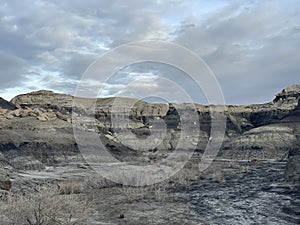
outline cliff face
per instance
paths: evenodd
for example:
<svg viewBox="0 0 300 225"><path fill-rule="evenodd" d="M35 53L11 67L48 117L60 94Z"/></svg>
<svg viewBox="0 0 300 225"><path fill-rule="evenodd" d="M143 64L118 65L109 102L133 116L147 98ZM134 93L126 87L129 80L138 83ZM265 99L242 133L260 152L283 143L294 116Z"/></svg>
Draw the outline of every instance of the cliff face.
<svg viewBox="0 0 300 225"><path fill-rule="evenodd" d="M16 105L17 104L23 107L25 107L25 106L34 108L35 107L41 107L45 108L52 107L59 107L59 108L63 107L72 108L73 96L69 95L55 93L51 91L44 90L40 90L40 91L33 92L26 94L22 94L15 97L11 100L11 103Z"/></svg>
<svg viewBox="0 0 300 225"><path fill-rule="evenodd" d="M259 105L239 106L227 106L225 110L225 114L227 118L227 133L229 136L238 135L253 128L278 122L292 110L296 107L299 96L299 85L295 85L283 90L281 94L278 94L273 102ZM118 109L122 110L124 105L129 105L131 118L140 121L144 121L148 118L160 117L173 122L175 117L170 109L170 105L164 104L151 104L133 99L125 98L118 99L112 98L106 98L104 99L91 100L86 99L76 100L77 103L83 101L83 105L86 110L85 112L81 110L79 105L74 111L78 110L78 114L85 114L88 109L93 109L95 106L95 117L100 121L108 121L110 118L111 110L117 111L118 107L111 108L116 101L123 105ZM41 108L45 110L51 110L56 112L60 112L66 115L71 113L72 111L74 97L69 95L59 94L49 91L38 91L27 94L19 95L12 99L10 105L19 105L23 108ZM199 115L199 120L202 130L209 133L210 129L211 111L217 106L204 106L196 104L195 105ZM190 108L189 104L179 106L178 104L176 107L183 108ZM124 112L120 111L119 114ZM94 113L92 110L90 113Z"/></svg>
<svg viewBox="0 0 300 225"><path fill-rule="evenodd" d="M297 106L297 102L299 98L300 94L300 85L298 84L294 85L293 85L287 88L282 90L282 92L276 95L276 97L273 102L277 104L277 105L288 104L289 104L293 106Z"/></svg>
<svg viewBox="0 0 300 225"><path fill-rule="evenodd" d="M242 159L283 159L287 157L289 150L296 148L299 142L297 130L299 117L297 109L298 102L300 98L300 94L299 85L294 85L284 90L279 94L277 95L273 102L262 106L259 111L254 112L251 116L252 120L253 128L230 140L230 143L225 144L222 156L227 158Z"/></svg>
<svg viewBox="0 0 300 225"><path fill-rule="evenodd" d="M187 133L185 138L187 142L186 148L190 148L202 152L205 148L209 140L211 124L211 112L218 110L219 106L209 106L185 104L178 105L172 104L152 104L127 98L83 99L76 99L77 105L73 108L74 96L59 94L49 91L39 91L17 96L10 102L0 100L0 119L1 123L0 134L0 151L13 162L15 156L25 153L43 162L60 161L78 155L78 149L73 136L72 111L74 116L80 118L81 124L77 124L79 128L87 132L97 131L108 149L121 158L127 155L148 155L148 152L133 151L136 146L136 139L132 139L132 134L139 138L145 138L155 131L155 125L161 121L166 125L167 133L159 145L150 151L156 152L156 158L161 151L162 155L174 149L182 132L180 116L177 110L183 110L187 117L192 114L188 111L195 107L200 121L190 121L187 125L192 127L199 124L201 130L199 134ZM234 159L283 159L287 157L289 150L292 158L299 143L299 113L300 85L294 85L285 89L274 98L273 102L258 105L240 106L225 106L225 113L227 126L224 144L219 156ZM115 137L115 133L125 128L111 123L112 114L126 118L126 112L129 116L129 122L125 127L131 131L123 137L127 140L128 147ZM91 121L90 115L94 115L96 120ZM123 107L128 108L128 113ZM192 118L186 118L188 122ZM153 154L148 157L153 158Z"/></svg>

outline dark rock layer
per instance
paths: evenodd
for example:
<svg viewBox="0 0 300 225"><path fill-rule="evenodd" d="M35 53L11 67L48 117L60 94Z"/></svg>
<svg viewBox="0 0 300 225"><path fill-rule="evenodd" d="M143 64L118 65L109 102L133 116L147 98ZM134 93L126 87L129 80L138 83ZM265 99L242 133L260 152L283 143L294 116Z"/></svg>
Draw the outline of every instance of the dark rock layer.
<svg viewBox="0 0 300 225"><path fill-rule="evenodd" d="M300 107L299 103L300 93L300 85L294 85L285 89L270 103L245 106L205 106L197 104L152 104L129 98L116 98L94 99L75 98L70 95L59 94L49 91L39 91L16 96L10 103L0 98L0 119L1 123L0 132L0 150L8 160L16 164L15 159L19 155L30 156L39 161L52 163L58 161L66 160L71 157L78 155L78 148L73 133L73 127L87 132L97 132L105 146L118 158L123 158L127 155L146 156L152 158L171 152L175 149L180 137L183 137L185 148L203 152L210 139L212 122L218 125L218 120L211 120L212 116L221 115L225 116L227 126L223 146L219 155L221 157L233 159L268 159L285 160L289 155L289 168L287 174L288 179L299 179L293 173L298 165ZM167 133L156 140L159 144L153 149L141 148L137 145L138 140L142 140L160 131L164 126ZM123 121L126 117L129 123L114 123L112 120ZM184 131L181 125L183 120L188 121L185 125L188 129ZM200 128L200 132L193 132L195 128ZM117 138L122 136L125 144ZM197 114L197 120L190 115Z"/></svg>
<svg viewBox="0 0 300 225"><path fill-rule="evenodd" d="M16 106L12 103L8 101L7 101L4 99L0 97L0 108L3 109L7 109L12 110L16 108Z"/></svg>

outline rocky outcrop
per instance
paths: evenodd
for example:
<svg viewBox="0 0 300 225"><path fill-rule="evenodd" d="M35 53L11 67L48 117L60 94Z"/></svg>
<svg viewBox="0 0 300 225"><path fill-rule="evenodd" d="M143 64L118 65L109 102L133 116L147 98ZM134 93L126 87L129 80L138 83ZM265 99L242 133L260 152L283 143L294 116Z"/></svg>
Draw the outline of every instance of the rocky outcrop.
<svg viewBox="0 0 300 225"><path fill-rule="evenodd" d="M17 108L16 107L13 103L9 102L4 99L0 97L0 109L2 110L6 110L4 109L8 110L12 110Z"/></svg>
<svg viewBox="0 0 300 225"><path fill-rule="evenodd" d="M85 134L98 134L103 144L114 156L122 161L133 161L139 165L160 162L172 153L178 143L179 135L183 136L185 150L197 149L186 172L176 178L184 181L184 175L194 177L193 173L198 174L198 161L210 140L210 132L212 111L220 111L223 107L186 104L152 104L125 98L109 98L96 100L95 115L92 110L95 99L81 99L81 103L73 107L73 97L46 91L41 91L14 97L11 107L0 108L0 198L11 190L24 192L47 180L67 179L71 177L76 179L87 178L88 172L79 172L78 169L90 171L89 165L85 163L80 154L73 132L78 129ZM249 205L259 205L258 210L267 208L272 198L274 203L285 202L275 207L273 211L281 217L279 209L286 204L291 204L289 198L281 193L279 198L274 195L274 190L265 192L270 184L276 189L292 185L277 186L278 182L282 182L283 172L286 162L261 162L256 161L262 159L287 160L287 168L285 174L286 180L296 186L300 185L300 125L300 101L296 85L288 88L276 97L273 102L259 105L241 106L226 106L224 113L227 125L225 140L219 155L222 159L233 159L254 160L250 162L236 162L220 160L215 160L216 165L221 165L220 169L216 166L211 167L214 175L210 178L199 181L200 185L194 186L189 192L196 190L193 202L197 204L197 210L204 215L208 205L214 204L216 218L220 218L218 213L227 207L229 214L232 209L244 216L245 209L240 207L254 193L256 199L251 197ZM160 141L159 145L152 149L144 148L138 149L137 143L139 139L144 140L155 132L159 133L161 123L166 129L166 134L160 136L153 142ZM189 129L184 133L181 128L182 116L180 110L184 111ZM191 120L191 110L194 106L199 117L199 121ZM127 118L129 123L121 125L112 121L115 117L120 120ZM201 129L199 133L193 133L193 125ZM299 214L299 203L295 207L295 215ZM246 215L245 219L252 222L256 210L251 218ZM226 192L226 201L214 201L222 198ZM120 133L126 141L127 146L119 138ZM271 214L263 214L261 222ZM110 188L100 189L107 194ZM17 171L15 170L45 170L43 171ZM207 198L205 204L199 200L199 192L201 200ZM100 186L105 182L95 180L95 185L98 181ZM110 200L104 208L112 205ZM48 171L53 171L53 176L49 176ZM228 219L228 215L224 215L224 221ZM178 193L178 188L171 184ZM231 221L237 221L241 218L236 218ZM55 163L61 163L57 168ZM199 182L193 178L192 182ZM225 206L220 208L219 203ZM228 207L231 202L233 207ZM79 118L74 120L72 116ZM161 165L162 171L165 165ZM193 165L197 168L193 171ZM214 178L217 182L212 182Z"/></svg>
<svg viewBox="0 0 300 225"><path fill-rule="evenodd" d="M283 89L281 93L277 94L276 97L273 102L278 105L283 105L281 104L288 105L286 104L296 107L298 103L298 99L300 98L300 85L298 84L297 84L286 88L287 89Z"/></svg>
<svg viewBox="0 0 300 225"><path fill-rule="evenodd" d="M73 135L73 126L88 132L98 132L105 146L120 157L137 150L136 143L137 138L144 139L155 132L159 133L159 127L161 123L166 127L167 133L156 147L148 150L164 154L173 151L178 142L180 135L184 135L185 149L195 149L200 152L204 150L209 140L210 135L212 110L216 112L223 110L221 106L205 106L197 104L151 104L143 101L127 98L113 98L95 99L75 98L70 95L59 94L51 91L38 91L16 96L10 103L5 102L6 107L0 109L0 119L1 123L0 132L0 151L4 152L6 157L11 157L26 153L30 153L36 159L43 162L51 162L63 159L68 155L76 155L78 151ZM288 155L288 151L297 145L298 139L295 129L295 122L299 119L296 108L299 97L299 84L287 88L277 95L273 102L259 105L239 106L227 106L223 113L226 118L227 127L223 149L220 154L221 157L237 159L283 159ZM184 111L186 119L192 131L193 126L200 126L200 134L193 132L182 134L181 123L181 116L178 111ZM193 121L189 117L194 109L199 116L199 121ZM128 124L112 123L115 118L119 120L128 119ZM122 134L127 146L118 138ZM72 122L72 116L79 119ZM129 132L125 133L119 132L125 129ZM24 163L26 160L16 160ZM142 154L147 155L148 151Z"/></svg>
<svg viewBox="0 0 300 225"><path fill-rule="evenodd" d="M27 108L19 108L12 110L4 109L0 109L0 120L10 119L17 118L23 118L30 117L35 118L40 121L43 122L51 120L58 119L56 118L66 121L71 122L71 116L72 115L68 114L65 115L59 112L55 112L51 109L37 108L31 108L25 107Z"/></svg>
<svg viewBox="0 0 300 225"><path fill-rule="evenodd" d="M42 108L47 109L49 108L54 110L71 109L72 107L73 100L73 96L69 95L55 93L51 91L41 90L42 91L31 92L31 93L19 95L15 97L11 100L11 103L16 105L17 104L21 106L22 108L26 107L35 108Z"/></svg>
<svg viewBox="0 0 300 225"><path fill-rule="evenodd" d="M233 159L244 159L249 160L258 159L262 159L269 160L267 159L283 160L287 158L289 151L294 148L297 144L298 140L294 131L294 126L287 124L277 123L279 124L273 124L252 129L244 133L240 136L230 141L224 148L222 152L222 157Z"/></svg>
<svg viewBox="0 0 300 225"><path fill-rule="evenodd" d="M260 119L256 119L259 123L252 122L253 128L248 131L243 132L241 135L234 138L224 145L224 149L221 153L222 157L234 159L279 159L283 160L287 158L290 151L298 146L299 141L297 129L299 125L299 107L298 103L300 95L299 85L294 85L286 89L276 96L273 103L269 104L267 109L263 111L254 113L250 116L255 117L260 113Z"/></svg>
<svg viewBox="0 0 300 225"><path fill-rule="evenodd" d="M95 114L95 118L106 127L111 118L112 113L122 117L129 107L129 116L133 125L139 127L139 124L133 124L136 122L147 124L149 120L157 117L162 118L169 124L173 123L173 127L178 124L176 110L172 112L172 105L162 104L150 104L143 101L138 101L134 99L126 98L116 98L92 99L76 98L76 106L73 107L74 96L59 94L49 91L38 91L27 94L19 95L12 99L11 103L19 105L23 108L36 108L50 110L54 112L60 112L57 117L62 118L69 113L73 112L79 115L91 114ZM277 122L295 108L294 100L295 92L293 88L288 88L283 92L286 96L281 98L277 97L272 103L258 105L242 106L228 106L225 112L227 119L227 134L230 136L239 135L255 127L261 126ZM201 130L207 133L210 132L211 113L217 106L204 106L196 104L192 106L186 105L175 105L177 109L178 107L187 109L191 107L196 107L199 115L199 121L201 126ZM41 117L40 120L45 120L45 117Z"/></svg>

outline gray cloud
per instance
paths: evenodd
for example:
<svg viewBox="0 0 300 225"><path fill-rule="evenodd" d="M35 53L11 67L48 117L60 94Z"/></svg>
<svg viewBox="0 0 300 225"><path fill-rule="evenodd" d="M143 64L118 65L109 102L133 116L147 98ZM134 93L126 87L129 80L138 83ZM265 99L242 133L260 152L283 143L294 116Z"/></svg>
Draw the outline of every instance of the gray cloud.
<svg viewBox="0 0 300 225"><path fill-rule="evenodd" d="M74 53L70 58L70 59L65 62L64 61L63 73L64 75L75 78L80 79L81 77L89 66L100 56L89 54L78 54Z"/></svg>
<svg viewBox="0 0 300 225"><path fill-rule="evenodd" d="M130 1L110 1L106 0L102 1L50 1L46 0L42 1L17 1L13 0L8 2L0 1L0 49L5 53L20 59L32 66L41 68L46 73L49 71L58 71L67 79L70 77L79 78L87 67L97 56L101 55L104 51L113 46L130 41L138 40L161 35L166 28L165 24L161 21L160 16L162 12L162 8L166 8L167 2L161 4L154 1L142 1L138 0ZM3 87L7 87L9 79L2 75L0 81ZM10 83L16 83L17 79L11 80ZM15 69L17 73L22 71ZM48 88L52 88L50 84Z"/></svg>
<svg viewBox="0 0 300 225"><path fill-rule="evenodd" d="M190 48L201 55L215 73L219 79L225 94L227 101L233 103L249 103L269 101L280 89L299 81L300 68L297 59L297 55L300 50L299 25L296 21L300 21L299 7L295 8L291 7L293 1L288 1L288 5L281 5L279 1L262 1L258 2L250 2L248 5L235 3L229 5L219 12L203 22L193 21L197 24L192 26L188 24L182 27L179 31L176 41Z"/></svg>
<svg viewBox="0 0 300 225"><path fill-rule="evenodd" d="M124 43L146 39L172 40L189 48L204 58L207 63L216 74L224 91L225 97L228 103L249 103L269 101L281 89L299 80L300 67L297 59L300 43L300 7L297 1L289 0L284 2L278 1L220 1L220 5L204 15L196 8L208 3L192 0L188 1L172 0L168 1L146 0L115 1L103 0L92 0L88 1L74 0L67 0L63 1L55 0L32 1L28 0L20 1L16 0L0 1L0 92L26 84L29 89L42 87L69 93L73 93L78 81L85 70L96 58L110 49ZM203 98L198 98L199 90L177 71L164 66L152 67L147 66L143 69L140 65L132 71L125 71L123 78L114 84L106 84L107 94L116 93L133 77L127 76L132 72L143 73L147 70L160 76L175 80L188 89L194 100L203 102ZM156 91L175 91L170 88Z"/></svg>
<svg viewBox="0 0 300 225"><path fill-rule="evenodd" d="M24 79L23 74L24 76L26 66L26 62L23 60L15 56L3 53L0 52L0 69L1 67L0 74L1 79L0 82L0 88L8 88L13 87L16 85L20 85Z"/></svg>

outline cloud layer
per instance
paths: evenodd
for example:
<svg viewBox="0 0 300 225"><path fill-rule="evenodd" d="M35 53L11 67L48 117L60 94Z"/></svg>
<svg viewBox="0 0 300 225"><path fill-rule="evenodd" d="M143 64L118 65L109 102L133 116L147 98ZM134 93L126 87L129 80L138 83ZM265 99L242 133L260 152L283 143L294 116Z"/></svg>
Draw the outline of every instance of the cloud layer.
<svg viewBox="0 0 300 225"><path fill-rule="evenodd" d="M66 93L73 93L82 75L89 65L106 52L124 43L142 40L157 40L170 41L187 47L203 58L216 75L223 90L226 102L230 104L243 104L270 101L279 90L294 83L299 83L300 66L298 56L300 49L300 7L296 0L280 1L228 1L220 0L212 1L174 0L160 1L156 0L104 1L93 0L89 1L69 0L62 1L54 0L32 1L26 0L22 1L13 0L0 2L0 95L9 99L16 94L32 90L49 89ZM165 74L175 74L166 78L173 79L178 70L156 64L153 71L148 65L144 65L147 71L141 69L143 65L134 65L125 70L121 71L118 78L119 82L104 83L107 95L121 93L128 81L134 79L130 89L135 91L126 94L131 96L140 90L148 89L161 94L175 93L176 87L167 87L160 78ZM186 81L186 76L177 74L176 82L188 89L192 99L204 103L204 99L199 97L199 91Z"/></svg>

